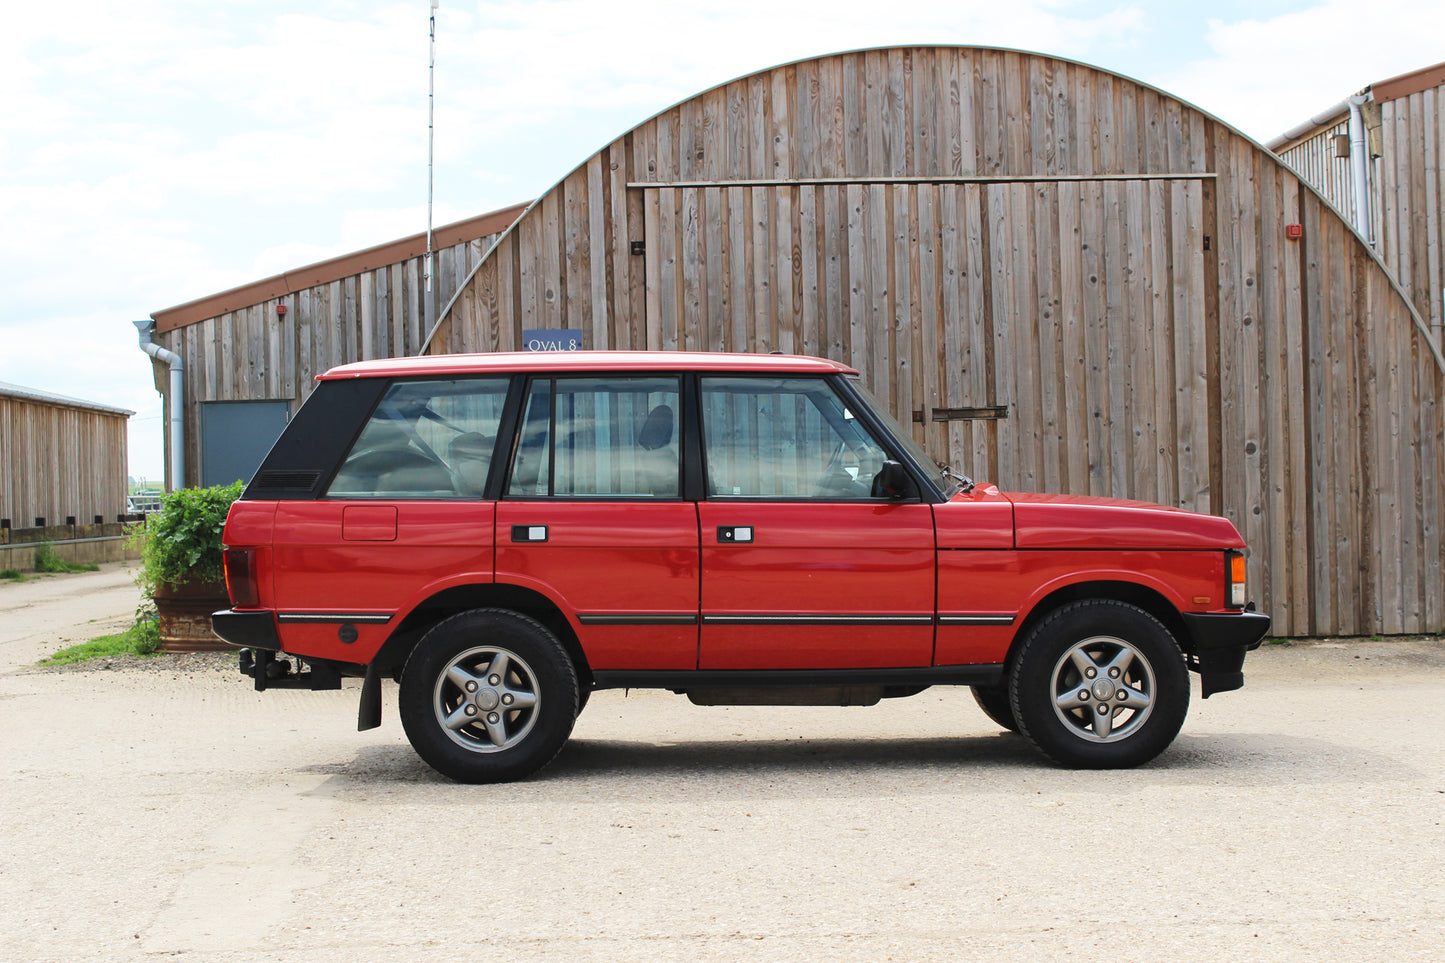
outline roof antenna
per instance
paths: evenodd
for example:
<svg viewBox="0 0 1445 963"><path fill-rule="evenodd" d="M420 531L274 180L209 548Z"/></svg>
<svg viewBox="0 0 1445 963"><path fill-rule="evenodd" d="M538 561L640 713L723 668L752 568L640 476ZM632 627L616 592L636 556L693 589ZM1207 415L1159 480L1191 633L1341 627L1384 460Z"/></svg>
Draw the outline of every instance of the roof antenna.
<svg viewBox="0 0 1445 963"><path fill-rule="evenodd" d="M435 299L433 289L433 207L434 185L434 79L435 61L436 13L439 6L439 0L430 0L430 35L428 117L428 177L426 253L424 267L427 321L428 327L434 321Z"/></svg>

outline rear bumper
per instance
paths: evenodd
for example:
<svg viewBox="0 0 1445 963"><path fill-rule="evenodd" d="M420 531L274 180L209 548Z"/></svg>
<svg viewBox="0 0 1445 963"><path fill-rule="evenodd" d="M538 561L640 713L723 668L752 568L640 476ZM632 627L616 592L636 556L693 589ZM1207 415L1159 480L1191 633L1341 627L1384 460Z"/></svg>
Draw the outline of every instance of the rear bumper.
<svg viewBox="0 0 1445 963"><path fill-rule="evenodd" d="M1243 684L1242 665L1247 652L1257 648L1268 632L1271 624L1270 617L1259 612L1245 611L1240 613L1218 614L1183 613L1183 618L1193 644L1192 649L1197 661L1196 670L1200 673L1203 695L1206 699L1213 694L1240 688Z"/></svg>
<svg viewBox="0 0 1445 963"><path fill-rule="evenodd" d="M225 610L212 613L211 620L213 632L229 644L258 650L278 652L282 649L273 614L269 611L246 611Z"/></svg>

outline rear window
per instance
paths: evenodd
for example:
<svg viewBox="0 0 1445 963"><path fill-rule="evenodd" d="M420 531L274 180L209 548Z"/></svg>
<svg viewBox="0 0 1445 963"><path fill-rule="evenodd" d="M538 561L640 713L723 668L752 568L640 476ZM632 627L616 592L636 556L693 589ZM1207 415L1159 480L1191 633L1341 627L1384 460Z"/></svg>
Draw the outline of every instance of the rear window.
<svg viewBox="0 0 1445 963"><path fill-rule="evenodd" d="M346 498L482 498L496 448L498 428L510 380L501 378L398 382L388 389L357 438L328 489L328 496Z"/></svg>

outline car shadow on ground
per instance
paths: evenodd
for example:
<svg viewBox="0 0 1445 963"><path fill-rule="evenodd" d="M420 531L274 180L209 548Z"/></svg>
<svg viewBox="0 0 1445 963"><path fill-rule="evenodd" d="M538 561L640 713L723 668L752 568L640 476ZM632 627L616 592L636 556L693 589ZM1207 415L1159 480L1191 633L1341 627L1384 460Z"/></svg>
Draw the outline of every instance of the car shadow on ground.
<svg viewBox="0 0 1445 963"><path fill-rule="evenodd" d="M835 781L860 794L887 789L905 779L916 790L960 793L996 791L995 775L1026 776L1034 787L1114 794L1125 789L1192 785L1264 786L1306 783L1363 785L1419 779L1421 773L1384 754L1314 738L1268 733L1181 735L1163 755L1136 769L1081 773L1054 765L1017 734L1001 733L971 736L885 739L828 738L657 742L640 740L572 739L552 763L525 783L534 786L564 786L584 792L607 791L626 783L634 793L638 777L651 779L650 793L665 793L671 787L697 793L701 787L731 786L730 791L785 791L813 792ZM403 744L366 746L349 762L310 767L305 772L332 774L331 791L344 792L387 783L448 784ZM942 771L955 778L931 782Z"/></svg>

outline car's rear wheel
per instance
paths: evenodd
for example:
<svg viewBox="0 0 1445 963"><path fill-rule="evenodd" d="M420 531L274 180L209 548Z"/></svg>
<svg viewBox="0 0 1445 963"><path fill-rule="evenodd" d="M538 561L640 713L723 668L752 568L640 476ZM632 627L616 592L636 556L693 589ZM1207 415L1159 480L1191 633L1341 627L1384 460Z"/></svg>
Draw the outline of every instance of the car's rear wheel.
<svg viewBox="0 0 1445 963"><path fill-rule="evenodd" d="M973 697L980 708L991 720L1004 729L1013 732L1018 732L1018 723L1014 716L1007 685L1002 684L986 686L971 686Z"/></svg>
<svg viewBox="0 0 1445 963"><path fill-rule="evenodd" d="M1176 640L1159 620L1139 607L1113 600L1091 600L1067 604L1035 627L1023 644L1009 682L1010 701L1021 732L1040 750L1062 765L1077 768L1127 768L1155 758L1171 743L1181 728L1188 709L1189 687L1187 668Z"/></svg>
<svg viewBox="0 0 1445 963"><path fill-rule="evenodd" d="M570 734L579 702L576 670L555 636L539 622L518 613L502 610L474 610L451 617L430 629L410 656L403 671L399 699L402 724L416 752L436 770L456 781L474 783L506 781L526 777L553 760Z"/></svg>

